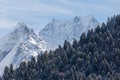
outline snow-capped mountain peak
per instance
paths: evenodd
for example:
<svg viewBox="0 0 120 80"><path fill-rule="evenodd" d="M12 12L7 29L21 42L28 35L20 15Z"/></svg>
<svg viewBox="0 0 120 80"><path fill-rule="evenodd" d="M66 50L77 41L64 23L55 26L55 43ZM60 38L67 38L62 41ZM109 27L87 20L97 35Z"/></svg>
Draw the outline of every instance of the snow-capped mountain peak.
<svg viewBox="0 0 120 80"><path fill-rule="evenodd" d="M80 17L76 16L75 16L73 20L75 21L73 22L77 22L80 21Z"/></svg>
<svg viewBox="0 0 120 80"><path fill-rule="evenodd" d="M30 31L31 32L31 29L29 29L26 24L23 23L18 23L11 32L10 34L15 37L20 37L20 36L22 37L29 34ZM32 32L33 34L34 32ZM33 31L33 30L32 31Z"/></svg>
<svg viewBox="0 0 120 80"><path fill-rule="evenodd" d="M21 29L19 28L24 29L28 29L26 24L24 23L19 23L13 28L16 29Z"/></svg>
<svg viewBox="0 0 120 80"><path fill-rule="evenodd" d="M46 25L42 31L40 31L39 35L35 34L34 30L33 29L29 29L26 24L22 23L18 23L12 31L8 34L0 39L0 75L2 74L5 66L10 66L11 62L12 63L14 68L18 67L21 62L24 61L28 60L33 56L35 57L40 53L46 50L54 49L59 45L63 45L65 39L66 40L67 40L72 43L72 42L74 38L78 40L79 40L80 36L83 32L87 32L89 29L93 29L99 25L99 24L96 19L92 16L84 16L82 17L76 16L72 19L64 21L56 19L54 19L49 23Z"/></svg>
<svg viewBox="0 0 120 80"><path fill-rule="evenodd" d="M67 40L71 42L72 44L73 38L74 38L78 40L79 40L80 35L84 32L87 32L88 30L93 28L93 29L99 25L99 24L96 19L92 16L82 16L84 17L75 16L73 19L65 21L55 20L52 21L46 25L44 29L42 31L41 30L39 34L42 35L43 39L47 42L48 46L48 49L54 49L60 44L61 46L64 42L64 40Z"/></svg>
<svg viewBox="0 0 120 80"><path fill-rule="evenodd" d="M57 19L53 19L52 22L53 23L59 22L61 20Z"/></svg>
<svg viewBox="0 0 120 80"><path fill-rule="evenodd" d="M8 34L2 38L0 40L1 41L0 44L0 71L1 69L0 73L1 75L3 71L5 66L9 66L12 63L15 69L23 60L28 60L32 57L31 56L37 57L35 56L37 55L41 52L46 50L46 43L40 36L35 34L33 29L29 29L24 23L18 23L12 31Z"/></svg>
<svg viewBox="0 0 120 80"><path fill-rule="evenodd" d="M21 32L26 31L27 32L29 30L26 24L24 23L19 23L14 27L14 31L16 31L20 32L21 30Z"/></svg>

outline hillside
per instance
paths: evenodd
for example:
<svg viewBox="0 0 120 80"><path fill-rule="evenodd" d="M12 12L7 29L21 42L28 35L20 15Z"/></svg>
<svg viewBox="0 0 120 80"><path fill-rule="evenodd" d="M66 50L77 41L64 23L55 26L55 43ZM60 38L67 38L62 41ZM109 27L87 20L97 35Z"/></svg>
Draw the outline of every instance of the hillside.
<svg viewBox="0 0 120 80"><path fill-rule="evenodd" d="M12 64L10 68L6 67L4 71L3 80L13 80L11 79L20 80L120 80L120 15L118 15L111 18L109 18L106 24L103 23L101 27L98 26L97 28L89 30L87 34L83 33L82 34L79 41L75 40L74 39L73 44L65 40L64 43L63 47L59 46L56 50L48 52L46 52L43 54L38 56L36 61L34 57L30 60L32 61L24 62L22 62L19 67L15 70L13 70Z"/></svg>

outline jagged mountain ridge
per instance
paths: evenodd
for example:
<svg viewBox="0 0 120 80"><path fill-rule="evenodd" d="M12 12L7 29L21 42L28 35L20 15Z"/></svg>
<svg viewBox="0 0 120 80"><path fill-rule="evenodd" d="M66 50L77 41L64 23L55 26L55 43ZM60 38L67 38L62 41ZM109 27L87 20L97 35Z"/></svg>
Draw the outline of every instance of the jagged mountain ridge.
<svg viewBox="0 0 120 80"><path fill-rule="evenodd" d="M88 16L80 17L76 16L76 17L70 20L65 21L55 20L55 19L51 21L53 22L48 23L43 30L40 31L39 35L41 35L45 41L46 41L48 45L48 49L55 49L58 45L62 45L64 42L64 40L67 40L72 43L73 39L74 38L78 40L79 40L80 35L84 32L86 32L91 29L93 28L93 29L99 25L98 21L92 16Z"/></svg>
<svg viewBox="0 0 120 80"><path fill-rule="evenodd" d="M46 49L46 42L39 37L41 36L36 35L33 30L28 28L24 23L20 23L17 25L16 26L13 31L12 31L7 35L1 38L0 41L1 41L0 44L0 69L1 75L3 71L5 66L9 66L12 63L15 69L23 60L29 60L32 56L36 57L41 51L45 51Z"/></svg>
<svg viewBox="0 0 120 80"><path fill-rule="evenodd" d="M5 36L1 39L0 40L1 41L0 44L0 73L1 75L3 71L5 66L9 66L12 63L14 67L14 68L18 67L21 62L24 61L29 60L31 57L32 56L36 57L41 51L49 50L51 49L55 49L59 44L62 45L64 41L64 40L68 40L68 41L72 42L73 38L79 40L81 33L86 32L90 29L95 28L99 24L95 18L91 16L80 17L76 16L76 17L70 20L64 21L56 20L52 20L52 22L48 23L42 31L40 31L39 35L36 35L33 30L28 28L24 23L19 23L9 34Z"/></svg>

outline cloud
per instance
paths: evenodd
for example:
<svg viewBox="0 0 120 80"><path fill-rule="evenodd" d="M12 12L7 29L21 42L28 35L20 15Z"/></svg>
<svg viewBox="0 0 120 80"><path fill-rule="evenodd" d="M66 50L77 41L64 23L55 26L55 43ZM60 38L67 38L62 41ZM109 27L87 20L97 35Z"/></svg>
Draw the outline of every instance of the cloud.
<svg viewBox="0 0 120 80"><path fill-rule="evenodd" d="M36 2L32 0L31 1L27 0L22 1L24 0L18 2L18 0L15 0L11 2L6 0L6 1L3 2L5 3L1 3L0 6L1 10L0 11L3 12L10 13L11 14L15 14L16 12L20 12L17 14L23 14L23 15L27 14L36 13L41 13L42 15L46 13L50 14L53 13L51 14L55 13L68 14L72 13L72 12L66 9L61 8L57 6L51 5L51 3L48 4L47 2L47 4L39 2L40 1L36 1Z"/></svg>
<svg viewBox="0 0 120 80"><path fill-rule="evenodd" d="M96 18L98 18L96 19L100 22L106 21L107 17L112 17L110 16L116 15L120 13L119 9L120 1L118 0L73 0L75 1L71 0L72 1L66 0L58 0L58 2L64 5L66 5L66 7L70 8L68 9L74 12L71 16L73 15L74 17L75 15L79 16L92 15Z"/></svg>
<svg viewBox="0 0 120 80"><path fill-rule="evenodd" d="M32 1L26 0L15 0L11 1L7 0L1 0L0 3L0 18L3 18L9 20L7 19L18 22L20 20L23 22L24 21L31 18L32 20L33 18L34 17L39 16L41 18L42 16L42 18L47 16L49 18L51 16L66 15L71 15L72 11L68 10L70 9L63 8L58 5L59 6L54 5L51 3L41 2L38 0L30 0ZM5 20L4 21L5 23Z"/></svg>
<svg viewBox="0 0 120 80"><path fill-rule="evenodd" d="M2 34L1 32L3 32L3 28L5 33L5 30L13 28L18 22L23 22L27 24L30 28L34 28L34 29L38 30L39 27L39 30L43 28L43 26L45 26L48 22L49 21L54 17L56 17L62 15L69 15L70 13L70 16L72 12L71 11L64 8L64 9L58 5L59 6L56 6L51 3L44 2L44 1L42 2L38 0L12 0L14 1L6 0L0 0L0 30L0 34Z"/></svg>
<svg viewBox="0 0 120 80"><path fill-rule="evenodd" d="M96 1L92 2L89 2L89 3L85 1L79 0L74 1L64 0L61 0L57 1L69 7L71 8L69 9L71 9L77 13L77 12L80 13L80 11L86 11L84 12L88 11L86 12L91 12L91 10L93 10L97 12L98 11L103 11L101 12L108 10L106 11L111 11L111 8L108 6L104 4L98 3L100 2L94 2ZM90 0L88 0L88 1L89 1ZM92 1L93 0L91 0L91 1Z"/></svg>
<svg viewBox="0 0 120 80"><path fill-rule="evenodd" d="M112 15L120 13L119 9L120 1L118 0L11 0L13 1L7 0L0 0L0 35L1 33L1 32L6 33L1 30L4 28L4 30L11 29L11 27L13 27L19 22L23 22L27 24L31 28L38 30L42 29L44 26L54 18L62 19L64 20L72 18L75 16L81 16L92 15L96 17L98 21L105 21L108 16L112 16Z"/></svg>

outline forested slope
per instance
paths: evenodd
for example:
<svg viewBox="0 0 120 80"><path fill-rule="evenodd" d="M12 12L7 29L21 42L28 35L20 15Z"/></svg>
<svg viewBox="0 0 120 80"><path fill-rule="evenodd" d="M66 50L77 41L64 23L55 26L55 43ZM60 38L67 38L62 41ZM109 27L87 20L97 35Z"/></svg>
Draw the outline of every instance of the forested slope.
<svg viewBox="0 0 120 80"><path fill-rule="evenodd" d="M4 71L4 75L2 76L3 80L14 80L12 79L19 80L120 80L120 15L118 15L111 18L108 18L108 20L105 25L104 22L101 27L96 27L95 30L89 30L87 34L83 33L80 37L80 41L74 40L72 45L69 42L65 41L63 47L59 46L55 51L46 52L43 54L38 56L37 60L34 59L36 58L32 58L31 61L27 62L22 62L19 67L15 70L13 70L12 64L10 68L6 67Z"/></svg>

